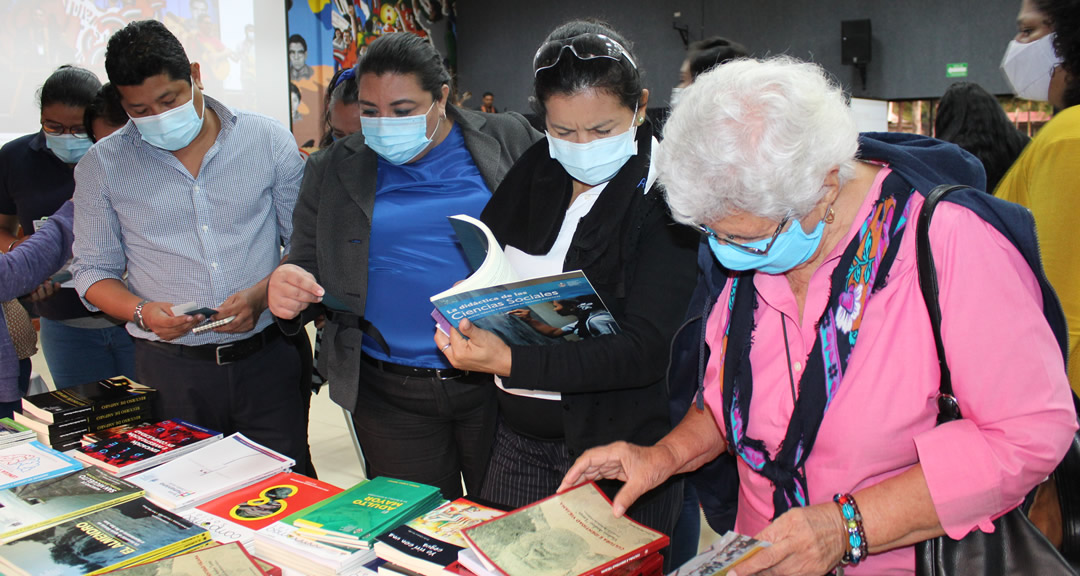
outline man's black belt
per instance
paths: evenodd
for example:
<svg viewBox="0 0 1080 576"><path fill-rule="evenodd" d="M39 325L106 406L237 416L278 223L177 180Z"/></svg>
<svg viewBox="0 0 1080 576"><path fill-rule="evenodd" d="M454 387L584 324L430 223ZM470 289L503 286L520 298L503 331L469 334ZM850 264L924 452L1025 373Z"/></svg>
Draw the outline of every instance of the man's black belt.
<svg viewBox="0 0 1080 576"><path fill-rule="evenodd" d="M453 368L438 369L408 366L385 361L363 354L362 358L364 362L376 368L381 371L397 375L427 378L434 378L442 380L456 379L468 375L469 371L464 371Z"/></svg>
<svg viewBox="0 0 1080 576"><path fill-rule="evenodd" d="M246 339L222 344L210 344L194 346L190 346L160 341L146 341L144 342L175 356L215 362L219 365L226 365L243 360L261 350L282 335L279 328L275 324L271 324L261 332Z"/></svg>

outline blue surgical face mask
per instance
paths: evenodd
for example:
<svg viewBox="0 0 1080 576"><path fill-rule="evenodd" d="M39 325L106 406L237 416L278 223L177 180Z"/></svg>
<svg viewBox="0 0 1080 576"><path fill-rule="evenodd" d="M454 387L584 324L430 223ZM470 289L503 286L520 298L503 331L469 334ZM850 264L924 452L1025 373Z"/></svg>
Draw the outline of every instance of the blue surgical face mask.
<svg viewBox="0 0 1080 576"><path fill-rule="evenodd" d="M405 164L413 160L433 141L426 133L427 116L434 107L434 101L428 111L423 114L403 117L361 117L361 126L366 145L388 162L397 165ZM440 117L432 136L437 132L441 119Z"/></svg>
<svg viewBox="0 0 1080 576"><path fill-rule="evenodd" d="M810 234L805 233L798 219L793 219L787 230L779 234L766 254L760 255L748 253L718 240L710 235L708 239L710 247L716 259L724 266L730 270L740 271L753 269L766 274L782 274L806 262L817 250L823 234L825 222L821 220ZM767 238L745 246L764 250L771 239Z"/></svg>
<svg viewBox="0 0 1080 576"><path fill-rule="evenodd" d="M585 143L577 143L559 139L546 132L550 156L559 162L572 178L590 186L594 186L612 179L627 161L637 153L636 130L637 108L635 108L631 127L623 133Z"/></svg>
<svg viewBox="0 0 1080 576"><path fill-rule="evenodd" d="M202 107L202 115L196 112L194 106L194 80L192 80L192 97L187 103L156 115L131 119L138 129L143 140L156 147L170 151L177 151L189 145L201 131L205 115L206 104L204 97Z"/></svg>
<svg viewBox="0 0 1080 576"><path fill-rule="evenodd" d="M70 134L56 135L45 133L46 145L59 159L68 164L76 164L82 158L93 143L88 137L78 138Z"/></svg>

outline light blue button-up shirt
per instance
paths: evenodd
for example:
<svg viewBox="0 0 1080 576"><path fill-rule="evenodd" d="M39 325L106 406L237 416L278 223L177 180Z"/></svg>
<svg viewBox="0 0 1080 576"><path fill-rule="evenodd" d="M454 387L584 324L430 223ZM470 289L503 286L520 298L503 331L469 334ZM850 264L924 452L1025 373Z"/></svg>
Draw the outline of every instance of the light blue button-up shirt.
<svg viewBox="0 0 1080 576"><path fill-rule="evenodd" d="M221 119L221 128L195 179L173 154L144 142L133 122L93 146L76 168L75 213L72 274L81 297L97 281L122 278L126 269L128 289L142 299L180 304L190 302L215 308L232 295L255 284L270 274L280 261L282 243L287 253L292 230L292 214L305 164L289 131L275 120L257 114L232 110L207 96L206 103ZM187 345L222 343L246 338L273 322L268 309L261 314L254 332L239 334L215 333L187 334L170 342ZM159 338L129 322L126 329L135 337L154 340Z"/></svg>

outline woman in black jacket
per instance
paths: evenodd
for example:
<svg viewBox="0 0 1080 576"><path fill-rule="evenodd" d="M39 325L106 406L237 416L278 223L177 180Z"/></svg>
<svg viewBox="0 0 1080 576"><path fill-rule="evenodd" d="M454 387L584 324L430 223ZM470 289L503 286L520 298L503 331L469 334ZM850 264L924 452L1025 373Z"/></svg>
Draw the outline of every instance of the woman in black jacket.
<svg viewBox="0 0 1080 576"><path fill-rule="evenodd" d="M461 334L436 334L436 342L455 368L496 373L501 417L482 498L514 508L553 494L575 457L588 448L616 440L636 439L650 445L671 428L665 379L669 340L683 317L694 284L697 232L673 223L655 181L650 155L656 143L644 114L649 95L627 41L600 23L576 21L560 26L551 33L534 57L535 101L546 123L547 138L525 151L493 196L480 218L493 230L519 276L526 278L582 269L621 328L621 333L550 346L507 346L493 334L464 321L459 327ZM659 487L628 513L640 522L670 534L680 508L681 484L672 481Z"/></svg>

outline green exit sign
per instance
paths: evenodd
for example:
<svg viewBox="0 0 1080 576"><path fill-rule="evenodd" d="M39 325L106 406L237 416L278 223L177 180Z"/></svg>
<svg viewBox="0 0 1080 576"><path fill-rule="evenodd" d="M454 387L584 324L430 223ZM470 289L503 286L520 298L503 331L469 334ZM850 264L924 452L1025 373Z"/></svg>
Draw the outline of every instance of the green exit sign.
<svg viewBox="0 0 1080 576"><path fill-rule="evenodd" d="M953 78L968 77L968 63L948 63L946 66L946 78Z"/></svg>

